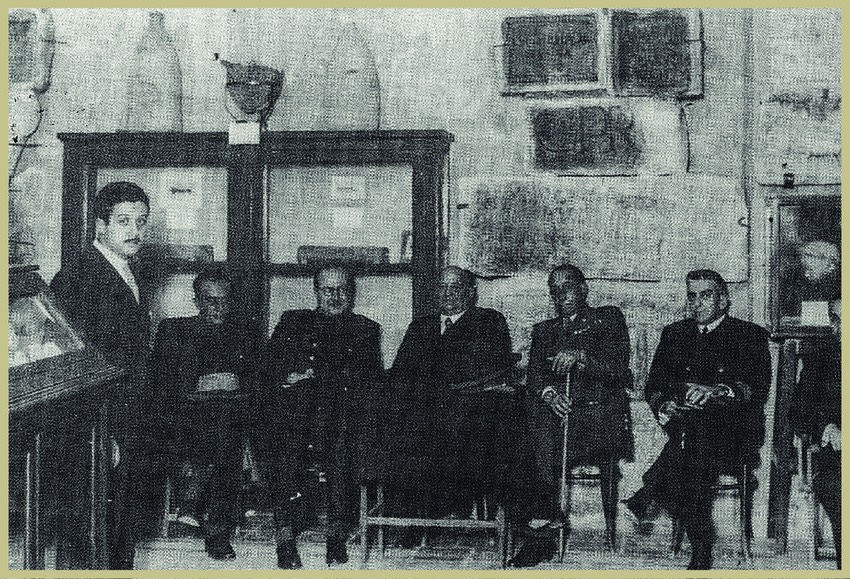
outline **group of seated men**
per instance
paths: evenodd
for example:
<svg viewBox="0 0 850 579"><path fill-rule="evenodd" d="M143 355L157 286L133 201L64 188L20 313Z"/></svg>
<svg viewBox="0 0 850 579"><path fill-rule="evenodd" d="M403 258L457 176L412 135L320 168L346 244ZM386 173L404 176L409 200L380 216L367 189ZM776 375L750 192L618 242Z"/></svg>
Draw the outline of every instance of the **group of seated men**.
<svg viewBox="0 0 850 579"><path fill-rule="evenodd" d="M207 553L218 560L236 557L229 538L239 515L236 508L245 440L249 440L275 510L278 567L288 569L302 567L295 541L303 526L308 477L321 471L328 488L326 559L328 565L347 562L346 537L356 516L354 484L367 479L385 482L399 515L423 506L426 516L468 516L473 496L499 492L517 526L529 532L509 563L518 567L533 566L555 554L555 533L569 525L562 504L564 466L588 464L600 467L606 520L615 516L619 460L633 457L628 390L631 386L629 333L623 314L616 306L589 307L587 281L579 268L565 264L552 270L547 283L557 316L534 325L525 383L513 373L516 361L506 320L500 312L477 306L476 276L467 270L448 266L439 273L437 311L411 322L391 368L383 369L380 324L354 312L357 285L351 270L327 266L313 276L316 309L284 311L270 338L259 349L248 342L229 315L234 283L221 268L200 273L193 283L198 315L161 321L149 364L145 364L147 333L146 303L130 265L139 248L149 212L148 196L134 183L118 182L106 185L95 198L96 240L79 264L60 271L50 285L73 320L116 364L136 369L115 405L113 440L117 486L110 497L117 516L111 531L110 568L132 568L134 499L138 495L147 441L170 441L178 454L179 521L202 528ZM687 317L664 328L645 387L647 403L670 440L644 477L644 487L625 502L628 512L645 521L663 508L682 521L692 545L691 569L707 569L712 564L711 481L743 464L756 464L771 376L766 330L731 316L728 286L718 272L702 269L686 274ZM823 445L822 479L816 487L840 538L840 495L836 495L840 445L839 404L814 404L809 398L834 401L840 385L835 346L810 353L805 367L812 384L801 391L795 422ZM83 553L87 547L75 544L68 533L69 551Z"/></svg>
<svg viewBox="0 0 850 579"><path fill-rule="evenodd" d="M279 568L301 567L296 545L308 473L317 464L328 484L326 563L347 562L346 541L355 514L353 486L372 457L388 447L396 459L381 463L400 512L419 503L424 488L428 488L430 516L468 516L474 494L507 488L516 521L534 528L509 564L529 567L554 556L554 531L568 524L561 509L559 480L564 456L570 465L587 464L600 467L605 505L617 504L618 459L632 457L633 445L627 389L631 386L629 334L623 313L615 306L589 307L585 277L577 267L565 264L552 270L547 285L558 316L533 327L523 408L507 401L514 359L506 319L496 310L478 307L475 275L454 266L441 271L437 299L440 310L410 323L391 369L383 371L379 324L355 312L356 278L342 266L322 269L313 277L317 308L284 312L262 352L253 360L226 326L231 283L221 270L199 275L194 285L199 316L163 321L157 334L151 366L163 412L172 409L183 470L180 520L203 526L209 555L222 559L236 556L228 538L235 521L235 487L241 462L240 429L246 424L274 503ZM766 330L728 315L730 302L727 285L715 271L698 269L686 275L688 318L665 327L645 385L647 401L670 440L644 477L645 486L624 503L640 519L649 519L661 506L682 521L692 545L691 568L709 568L712 560L711 484L721 472L736 473L739 463L756 464L764 423L763 408L771 382ZM254 395L246 399L235 387L254 380ZM377 442L362 429L384 422ZM563 452L563 418L569 416L568 448ZM533 475L521 472L530 464Z"/></svg>

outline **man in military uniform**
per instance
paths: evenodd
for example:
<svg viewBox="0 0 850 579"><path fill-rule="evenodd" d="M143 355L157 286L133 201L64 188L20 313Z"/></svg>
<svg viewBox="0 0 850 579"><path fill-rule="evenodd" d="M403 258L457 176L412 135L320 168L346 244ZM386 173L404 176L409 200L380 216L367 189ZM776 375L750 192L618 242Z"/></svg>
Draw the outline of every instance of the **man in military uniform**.
<svg viewBox="0 0 850 579"><path fill-rule="evenodd" d="M286 569L300 568L302 564L295 543L298 532L298 515L307 485L307 471L312 467L326 474L329 500L327 519L326 561L329 565L348 561L345 544L353 508L353 485L355 474L352 465L359 413L375 403L375 391L383 372L379 324L352 311L355 301L355 280L350 272L340 266L319 270L313 279L317 305L316 310L291 310L283 313L266 347L262 399L264 421L257 434L268 471L268 477L275 503L278 567Z"/></svg>
<svg viewBox="0 0 850 579"><path fill-rule="evenodd" d="M529 430L537 461L536 504L532 506L534 516L541 522L542 536L531 537L508 563L512 566L523 567L532 566L549 558L555 553L555 540L544 529L568 524L560 510L560 481L563 458L563 418L568 415L567 467L578 465L597 465L600 470L604 512L609 531L609 541L613 540L613 525L616 514L617 486L620 476L618 459L633 457L633 446L627 389L631 384L629 335L622 312L615 306L589 307L586 301L588 288L583 272L573 265L561 265L551 272L548 281L550 295L558 316L534 325L527 373ZM569 391L565 390L569 375Z"/></svg>
<svg viewBox="0 0 850 579"><path fill-rule="evenodd" d="M693 549L689 569L707 569L711 568L714 537L711 515L713 493L711 486L720 474L738 474L741 463L748 465L751 471L758 463L758 452L764 438L764 406L770 387L771 367L767 331L756 325L728 315L730 301L726 281L714 270L701 269L689 272L686 276L689 317L664 327L647 379L645 393L650 407L670 438L658 458L643 477L644 486L625 502L629 510L641 521L654 513L653 504L660 506L682 521ZM752 490L756 486L753 478L748 486Z"/></svg>

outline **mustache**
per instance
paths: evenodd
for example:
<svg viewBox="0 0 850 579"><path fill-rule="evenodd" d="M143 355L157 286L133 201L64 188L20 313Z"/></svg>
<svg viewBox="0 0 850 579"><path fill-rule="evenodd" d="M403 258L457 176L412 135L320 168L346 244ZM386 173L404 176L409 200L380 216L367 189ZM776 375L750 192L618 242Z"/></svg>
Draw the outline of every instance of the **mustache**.
<svg viewBox="0 0 850 579"><path fill-rule="evenodd" d="M124 240L125 243L129 242L140 243L141 241L142 240L138 237L133 237L135 238L129 238Z"/></svg>

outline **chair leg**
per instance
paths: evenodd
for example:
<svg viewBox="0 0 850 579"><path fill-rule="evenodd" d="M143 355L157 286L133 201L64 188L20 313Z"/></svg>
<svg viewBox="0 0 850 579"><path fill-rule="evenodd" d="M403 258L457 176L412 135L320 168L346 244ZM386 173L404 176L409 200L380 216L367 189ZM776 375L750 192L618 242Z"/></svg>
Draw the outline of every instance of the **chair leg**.
<svg viewBox="0 0 850 579"><path fill-rule="evenodd" d="M507 564L507 528L505 508L500 501L497 506L496 518L497 532L497 541L496 545L501 564L501 568L506 568Z"/></svg>
<svg viewBox="0 0 850 579"><path fill-rule="evenodd" d="M160 534L161 538L165 539L169 538L169 530L171 509L172 495L172 486L171 477L166 476L166 480L163 515Z"/></svg>
<svg viewBox="0 0 850 579"><path fill-rule="evenodd" d="M740 502L740 531L742 558L748 562L752 562L751 541L750 504L749 471L747 464L742 467L740 490L739 494Z"/></svg>
<svg viewBox="0 0 850 579"><path fill-rule="evenodd" d="M605 519L606 529L606 539L607 545L610 551L616 551L616 522L618 503L618 482L615 477L617 465L617 460L611 457L603 466L606 470L606 476L601 478L600 483L600 488L602 496L603 514Z"/></svg>
<svg viewBox="0 0 850 579"><path fill-rule="evenodd" d="M383 517L384 511L384 488L382 484L378 484L376 492L376 499L378 503L378 515ZM379 523L378 527L377 536L379 552L383 558L385 555L385 546L384 525Z"/></svg>
<svg viewBox="0 0 850 579"><path fill-rule="evenodd" d="M812 498L813 514L812 518L813 524L813 559L816 561L820 560L820 541L822 533L821 524L821 507L813 493L812 494Z"/></svg>
<svg viewBox="0 0 850 579"><path fill-rule="evenodd" d="M368 558L368 492L367 485L363 484L360 487L360 530L361 548L362 552L361 559L362 567L365 568Z"/></svg>
<svg viewBox="0 0 850 579"><path fill-rule="evenodd" d="M681 519L674 516L672 522L672 528L671 551L674 556L678 555L681 551L681 547L684 536L684 526Z"/></svg>

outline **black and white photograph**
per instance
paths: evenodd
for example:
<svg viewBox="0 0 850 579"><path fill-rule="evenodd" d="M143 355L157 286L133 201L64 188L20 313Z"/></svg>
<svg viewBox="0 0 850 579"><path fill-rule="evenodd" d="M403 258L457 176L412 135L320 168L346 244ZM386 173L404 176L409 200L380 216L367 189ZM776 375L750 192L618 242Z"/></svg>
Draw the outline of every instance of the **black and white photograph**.
<svg viewBox="0 0 850 579"><path fill-rule="evenodd" d="M842 11L838 8L10 8L8 15L8 568L2 574L65 570L253 572L395 570L435 575L448 571L545 570L552 573L678 571L691 578L703 571L796 571L832 577L841 569L841 102Z"/></svg>

